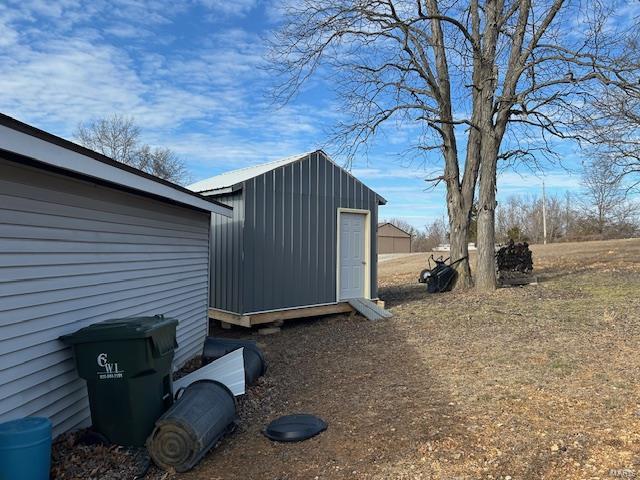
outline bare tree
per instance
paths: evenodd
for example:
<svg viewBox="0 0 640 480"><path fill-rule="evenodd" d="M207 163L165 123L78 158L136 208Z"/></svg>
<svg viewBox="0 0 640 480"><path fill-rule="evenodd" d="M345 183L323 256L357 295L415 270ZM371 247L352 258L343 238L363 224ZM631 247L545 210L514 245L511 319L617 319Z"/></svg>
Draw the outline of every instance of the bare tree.
<svg viewBox="0 0 640 480"><path fill-rule="evenodd" d="M440 244L447 243L448 232L447 231L447 226L443 220L435 220L427 225L425 230L424 237L424 251L431 251Z"/></svg>
<svg viewBox="0 0 640 480"><path fill-rule="evenodd" d="M640 186L640 82L617 85L605 85L589 97L581 113L584 142L591 147L592 153L603 161L609 161L618 175L625 177L626 189L630 190ZM625 37L624 49L626 53L624 60L631 64L640 52L640 38L637 36Z"/></svg>
<svg viewBox="0 0 640 480"><path fill-rule="evenodd" d="M631 223L637 207L626 200L626 191L623 187L620 168L607 157L597 157L584 167L582 179L582 184L584 191L584 198L583 202L584 208L594 220L598 234L604 235L609 226Z"/></svg>
<svg viewBox="0 0 640 480"><path fill-rule="evenodd" d="M137 153L140 134L140 129L134 122L133 118L123 116L116 114L110 116L98 119L94 119L88 122L78 124L76 131L74 133L74 138L82 145L120 162L134 166L136 153Z"/></svg>
<svg viewBox="0 0 640 480"><path fill-rule="evenodd" d="M640 229L639 205L624 198L625 189L621 187L617 180L612 183L611 179L617 176L606 173L609 169L611 163L605 162L604 169L598 170L597 166L590 165L585 173L585 188L582 195L571 194L567 192L563 195L548 195L546 208L548 237L548 242L591 240L613 238L626 238L639 235ZM511 239L515 241L526 241L532 243L543 243L542 212L542 201L539 197L528 195L518 195L509 197L498 205L496 212L496 236L499 242L506 242Z"/></svg>
<svg viewBox="0 0 640 480"><path fill-rule="evenodd" d="M146 144L140 144L140 129L132 118L116 114L106 117L79 124L74 134L74 138L82 145L118 161L134 167L156 176L182 185L190 180L185 164L168 148L153 148Z"/></svg>
<svg viewBox="0 0 640 480"><path fill-rule="evenodd" d="M446 183L452 259L468 256L467 238L476 185L479 177L478 222L478 264L476 284L480 289L493 289L496 285L494 251L495 236L496 176L499 160L510 164L520 161L536 162L553 151L550 137L565 137L584 96L598 85L621 86L632 82L638 64L633 57L619 61L624 37L633 32L606 28L617 2L554 0L353 0L302 0L285 7L285 22L270 44L272 65L282 80L277 94L284 102L294 96L311 76L326 68L351 118L337 126L336 139L349 157L393 120L415 128L414 151L436 155L442 163L442 171L429 181ZM472 284L468 260L458 264L460 286ZM463 159L459 143L467 143Z"/></svg>
<svg viewBox="0 0 640 480"><path fill-rule="evenodd" d="M191 180L184 163L173 151L167 148L152 148L146 144L138 148L135 156L138 168L154 175L174 182L180 184L184 184Z"/></svg>
<svg viewBox="0 0 640 480"><path fill-rule="evenodd" d="M511 239L515 241L526 241L532 243L542 243L544 239L543 232L543 218L542 199L536 196L528 195L511 196L504 201L499 203L496 210L496 237L499 242L505 242ZM572 209L567 210L565 199L557 195L546 195L546 207L548 242L555 242L565 238L569 230L568 223L576 221L577 213Z"/></svg>
<svg viewBox="0 0 640 480"><path fill-rule="evenodd" d="M413 236L414 236L419 232L415 227L405 220L398 217L394 217L384 221L393 225L408 233Z"/></svg>

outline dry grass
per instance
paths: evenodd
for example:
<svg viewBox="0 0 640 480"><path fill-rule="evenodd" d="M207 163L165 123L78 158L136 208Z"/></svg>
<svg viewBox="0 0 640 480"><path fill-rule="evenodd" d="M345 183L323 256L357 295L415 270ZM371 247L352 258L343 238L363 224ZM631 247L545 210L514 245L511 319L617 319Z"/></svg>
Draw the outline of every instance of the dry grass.
<svg viewBox="0 0 640 480"><path fill-rule="evenodd" d="M277 335L260 339L270 362L269 373L240 406L241 426L185 478L232 479L474 479L478 478L549 479L640 477L640 240L534 246L534 264L540 283L536 286L499 290L489 295L461 291L429 296L415 281L427 256L415 255L380 264L381 293L395 315L392 320L376 323L342 317L290 323ZM296 412L316 413L326 419L330 428L317 438L298 444L274 444L259 434L264 425L276 416Z"/></svg>

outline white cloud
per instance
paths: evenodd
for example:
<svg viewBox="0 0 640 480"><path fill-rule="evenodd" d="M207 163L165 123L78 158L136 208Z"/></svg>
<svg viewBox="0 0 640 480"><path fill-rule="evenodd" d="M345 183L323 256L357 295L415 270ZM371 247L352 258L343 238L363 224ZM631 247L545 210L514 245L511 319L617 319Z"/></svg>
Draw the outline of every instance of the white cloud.
<svg viewBox="0 0 640 480"><path fill-rule="evenodd" d="M151 36L152 32L146 29L136 26L130 24L120 23L107 27L104 31L108 34L121 38L128 39L145 38Z"/></svg>
<svg viewBox="0 0 640 480"><path fill-rule="evenodd" d="M230 15L236 15L245 14L257 6L257 0L235 0L231 1L227 0L198 0L203 6L216 12L219 12Z"/></svg>
<svg viewBox="0 0 640 480"><path fill-rule="evenodd" d="M196 133L177 136L171 143L171 148L183 157L192 159L190 165L193 171L194 180L199 180L233 169L240 168L280 158L289 154L313 149L302 144L294 138L285 139L259 140L248 138L243 142L237 139L230 141L229 137Z"/></svg>
<svg viewBox="0 0 640 480"><path fill-rule="evenodd" d="M365 179L423 179L428 176L426 171L422 169L417 169L409 167L403 167L399 165L390 168L375 168L371 167L367 168L362 168L356 167L351 170L354 176Z"/></svg>
<svg viewBox="0 0 640 480"><path fill-rule="evenodd" d="M498 191L503 191L507 190L527 192L531 189L541 189L543 180L547 188L566 189L575 189L580 187L580 176L569 171L553 171L538 175L530 174L521 174L514 172L506 172L499 174L497 181L498 183Z"/></svg>
<svg viewBox="0 0 640 480"><path fill-rule="evenodd" d="M0 36L0 49L9 47L16 44L18 38L18 34L15 30L8 26L7 21L0 19L0 30L2 33Z"/></svg>
<svg viewBox="0 0 640 480"><path fill-rule="evenodd" d="M51 40L44 49L38 50L22 45L14 47L1 56L0 75L0 90L4 93L1 102L3 110L31 119L51 118L63 125L63 131L89 115L101 115L115 111L127 111L132 105L136 105L142 86L136 75L128 68L129 59L118 51L108 46L92 44L79 39Z"/></svg>
<svg viewBox="0 0 640 480"><path fill-rule="evenodd" d="M53 6L37 0L28 0L8 9L0 6L0 25L5 27L0 50L0 111L69 138L78 122L118 112L133 116L142 127L145 141L173 148L197 169L204 170L204 165L240 165L264 160L266 156L281 156L294 151L317 148L321 134L318 121L326 114L301 105L275 109L262 98L265 72L258 68L262 60L262 44L257 35L237 28L217 28L194 45L171 44L169 48L158 48L158 41L148 44L136 41L158 25L166 24L170 15L187 3L177 6L167 1L132 2L128 0L83 2L67 0ZM237 2L205 1L200 6L223 15L243 14L255 6L255 1ZM161 42L171 43L172 39L164 27ZM125 39L123 45L114 41L114 37Z"/></svg>

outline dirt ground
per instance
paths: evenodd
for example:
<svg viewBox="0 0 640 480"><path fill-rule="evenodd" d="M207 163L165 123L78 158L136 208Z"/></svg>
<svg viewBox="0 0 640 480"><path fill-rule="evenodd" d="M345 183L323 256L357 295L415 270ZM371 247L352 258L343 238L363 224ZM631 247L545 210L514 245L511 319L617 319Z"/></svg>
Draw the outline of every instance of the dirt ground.
<svg viewBox="0 0 640 480"><path fill-rule="evenodd" d="M335 317L286 323L281 333L262 338L240 329L213 333L258 338L270 364L268 373L240 404L240 427L205 458L195 470L178 478L191 479L570 479L640 478L640 240L534 246L534 266L539 285L501 290L486 296L471 291L429 295L416 280L427 254L393 259L380 264L380 295L394 315L390 321L370 322L361 318ZM298 444L275 444L261 435L261 429L276 416L292 413L315 413L327 421L329 429L317 437Z"/></svg>

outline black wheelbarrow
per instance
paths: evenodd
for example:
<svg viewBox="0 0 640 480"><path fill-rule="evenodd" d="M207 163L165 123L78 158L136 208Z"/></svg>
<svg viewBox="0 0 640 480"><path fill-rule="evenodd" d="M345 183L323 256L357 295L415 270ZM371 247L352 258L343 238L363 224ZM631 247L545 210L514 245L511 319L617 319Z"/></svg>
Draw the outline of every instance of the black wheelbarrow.
<svg viewBox="0 0 640 480"><path fill-rule="evenodd" d="M440 256L437 260L432 254L428 261L428 268L421 271L418 280L419 283L427 283L427 292L432 293L446 292L450 290L457 275L457 271L452 267L468 257L465 256L450 263L450 257L444 259ZM432 260L436 264L432 267Z"/></svg>

